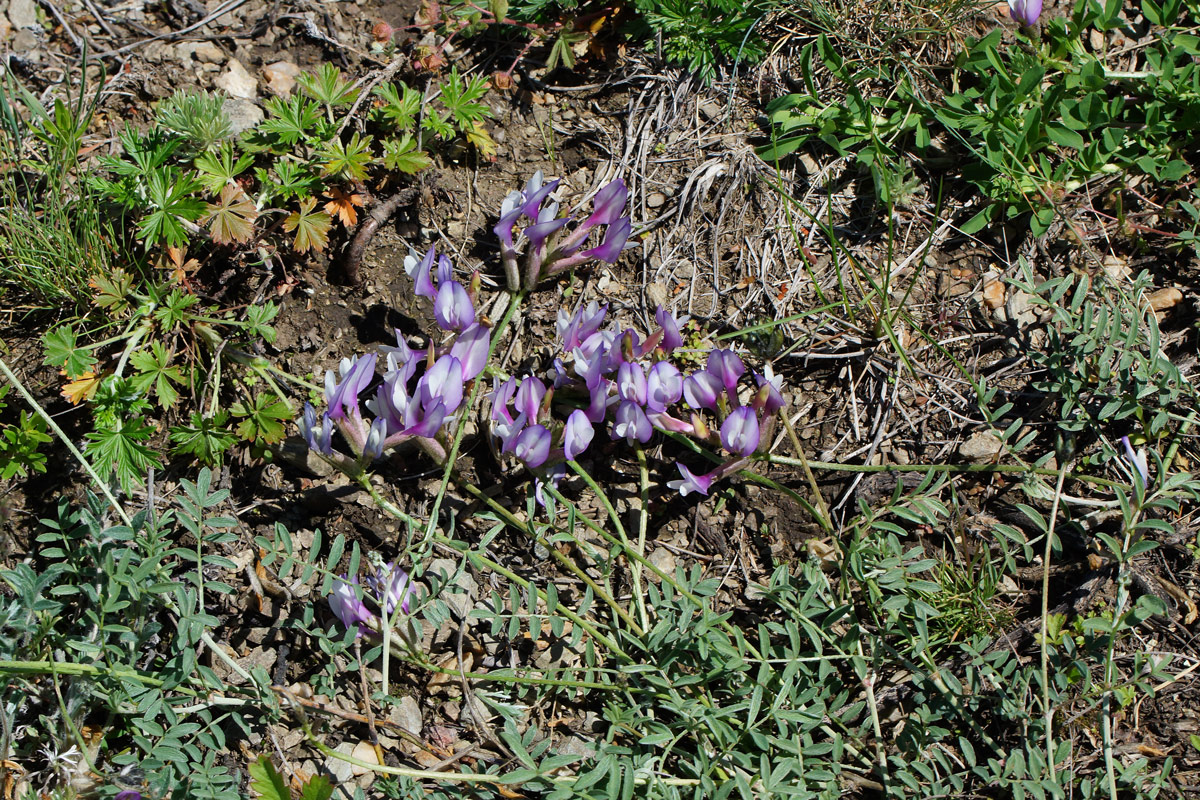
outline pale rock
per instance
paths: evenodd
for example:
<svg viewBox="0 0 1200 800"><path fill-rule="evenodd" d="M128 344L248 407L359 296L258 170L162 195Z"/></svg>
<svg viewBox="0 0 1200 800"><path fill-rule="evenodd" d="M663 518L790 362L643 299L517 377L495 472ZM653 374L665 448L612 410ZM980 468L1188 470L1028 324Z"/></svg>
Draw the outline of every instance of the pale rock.
<svg viewBox="0 0 1200 800"><path fill-rule="evenodd" d="M265 116L263 110L249 100L237 97L232 97L225 100L223 108L231 123L231 129L234 136L246 131L252 129L262 122Z"/></svg>
<svg viewBox="0 0 1200 800"><path fill-rule="evenodd" d="M390 711L389 720L415 735L420 735L423 727L423 720L419 705L413 697L406 696Z"/></svg>
<svg viewBox="0 0 1200 800"><path fill-rule="evenodd" d="M965 442L959 447L959 452L962 457L975 461L983 461L994 457L1001 451L1003 444L1000 439L990 432L976 432Z"/></svg>
<svg viewBox="0 0 1200 800"><path fill-rule="evenodd" d="M226 92L232 97L250 100L256 99L257 93L257 81L237 59L232 59L229 63L226 71L216 79L215 85Z"/></svg>
<svg viewBox="0 0 1200 800"><path fill-rule="evenodd" d="M6 40L11 35L13 28L12 24L6 16L0 14L0 40Z"/></svg>
<svg viewBox="0 0 1200 800"><path fill-rule="evenodd" d="M662 207L667 201L667 196L661 192L653 192L647 198L646 203L648 208L654 209Z"/></svg>
<svg viewBox="0 0 1200 800"><path fill-rule="evenodd" d="M1183 299L1183 293L1178 289L1173 287L1169 287L1154 291L1147 296L1147 300L1154 311L1159 312L1170 309L1179 304Z"/></svg>
<svg viewBox="0 0 1200 800"><path fill-rule="evenodd" d="M982 301L987 308L994 311L1005 304L1006 294L1004 283L994 278L986 279L982 292Z"/></svg>
<svg viewBox="0 0 1200 800"><path fill-rule="evenodd" d="M662 572L668 575L673 575L676 567L676 560L674 555L668 548L659 547L654 550L649 557L649 562Z"/></svg>
<svg viewBox="0 0 1200 800"><path fill-rule="evenodd" d="M38 44L38 39L37 35L33 30L27 29L18 29L12 38L11 48L12 52L19 53L28 60L36 63L42 60L40 51L35 50Z"/></svg>
<svg viewBox="0 0 1200 800"><path fill-rule="evenodd" d="M1031 324L1036 320L1037 316L1030 303L1031 296L1024 291L1016 290L1008 297L1005 307L1008 319L1023 327Z"/></svg>
<svg viewBox="0 0 1200 800"><path fill-rule="evenodd" d="M376 765L380 764L375 747L369 742L365 741L361 741L352 749L351 756L357 760ZM356 764L351 765L351 772L354 777L365 775L373 771L368 768L360 766Z"/></svg>
<svg viewBox="0 0 1200 800"><path fill-rule="evenodd" d="M203 63L212 64L222 64L226 59L226 55L217 45L211 42L200 42L195 44L192 54L195 59Z"/></svg>
<svg viewBox="0 0 1200 800"><path fill-rule="evenodd" d="M1094 53L1095 52L1101 52L1104 50L1105 40L1104 33L1101 31L1094 28L1089 33L1089 42Z"/></svg>
<svg viewBox="0 0 1200 800"><path fill-rule="evenodd" d="M668 300L668 288L661 283L657 282L650 282L646 288L646 295L649 305L653 307L661 306L666 307Z"/></svg>
<svg viewBox="0 0 1200 800"><path fill-rule="evenodd" d="M1126 260L1113 254L1109 254L1104 257L1101 267L1103 273L1109 281L1115 284L1123 284L1130 278L1131 271Z"/></svg>
<svg viewBox="0 0 1200 800"><path fill-rule="evenodd" d="M9 0L7 15L14 28L20 29L24 28L35 29L40 27L37 14L37 5L36 0Z"/></svg>
<svg viewBox="0 0 1200 800"><path fill-rule="evenodd" d="M454 578L459 564L451 559L444 559L431 560L425 573L442 576L443 580L439 582L443 585L441 597L458 619L465 618L471 609L478 593L478 586L475 580L465 569ZM445 584L452 577L452 582Z"/></svg>
<svg viewBox="0 0 1200 800"><path fill-rule="evenodd" d="M267 83L267 88L273 93L282 97L290 97L296 83L296 79L302 72L299 66L291 62L285 61L279 61L263 67L261 71L263 76Z"/></svg>
<svg viewBox="0 0 1200 800"><path fill-rule="evenodd" d="M324 766L335 780L335 784L343 784L348 782L354 777L353 766L345 761L331 756L326 759ZM346 756L353 756L356 745L351 742L343 742L334 751Z"/></svg>

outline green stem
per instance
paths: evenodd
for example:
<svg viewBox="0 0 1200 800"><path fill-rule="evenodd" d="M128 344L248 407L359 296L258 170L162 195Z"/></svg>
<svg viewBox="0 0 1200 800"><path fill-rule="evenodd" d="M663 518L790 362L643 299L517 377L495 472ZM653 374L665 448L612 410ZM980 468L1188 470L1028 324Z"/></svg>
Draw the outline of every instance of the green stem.
<svg viewBox="0 0 1200 800"><path fill-rule="evenodd" d="M639 493L640 505L638 516L638 540L636 553L639 559L644 559L648 523L649 493L650 482L646 455L643 447L637 446L636 451L639 465L640 479L640 489ZM641 586L641 560L635 559L631 571L633 590L633 598L644 628L649 629L650 625L645 605L645 601Z"/></svg>

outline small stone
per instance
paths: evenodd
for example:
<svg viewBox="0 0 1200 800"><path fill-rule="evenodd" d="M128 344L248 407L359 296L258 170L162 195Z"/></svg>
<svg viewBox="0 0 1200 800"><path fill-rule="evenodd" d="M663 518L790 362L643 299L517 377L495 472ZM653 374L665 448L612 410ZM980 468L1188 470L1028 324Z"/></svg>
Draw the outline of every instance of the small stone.
<svg viewBox="0 0 1200 800"><path fill-rule="evenodd" d="M226 59L226 55L218 46L211 42L201 42L195 44L192 55L196 58L195 59L203 63L214 64L222 64Z"/></svg>
<svg viewBox="0 0 1200 800"><path fill-rule="evenodd" d="M673 575L676 567L676 560L674 554L666 548L660 547L654 550L649 557L649 562L662 572L668 575Z"/></svg>
<svg viewBox="0 0 1200 800"><path fill-rule="evenodd" d="M226 72L216 79L215 85L226 92L232 97L252 100L257 97L257 81L236 58L229 62Z"/></svg>
<svg viewBox="0 0 1200 800"><path fill-rule="evenodd" d="M413 697L405 696L392 710L389 716L391 721L413 734L419 735L423 727L423 721L419 705Z"/></svg>
<svg viewBox="0 0 1200 800"><path fill-rule="evenodd" d="M246 131L252 129L262 122L265 117L264 111L254 103L242 98L232 97L225 100L223 108L231 123L231 129L234 136Z"/></svg>
<svg viewBox="0 0 1200 800"><path fill-rule="evenodd" d="M1004 305L1006 294L1004 284L998 280L993 279L986 282L983 288L982 297L983 302L990 310L995 310Z"/></svg>
<svg viewBox="0 0 1200 800"><path fill-rule="evenodd" d="M959 447L959 452L962 457L975 461L983 461L992 458L998 454L1004 445L1000 439L990 432L977 432Z"/></svg>
<svg viewBox="0 0 1200 800"><path fill-rule="evenodd" d="M376 765L380 764L375 747L369 742L365 741L361 741L354 746L350 756L360 761ZM364 775L373 771L368 768L355 764L351 764L351 774L356 777Z"/></svg>
<svg viewBox="0 0 1200 800"><path fill-rule="evenodd" d="M330 756L325 761L325 767L338 784L348 783L354 776L353 766L346 761ZM347 756L353 756L355 749L355 744L351 742L344 742L335 748L335 752Z"/></svg>
<svg viewBox="0 0 1200 800"><path fill-rule="evenodd" d="M667 202L667 196L661 192L654 192L649 195L646 201L648 208L654 209L662 207Z"/></svg>
<svg viewBox="0 0 1200 800"><path fill-rule="evenodd" d="M711 121L721 116L724 110L723 104L713 99L703 101L699 104L698 109L700 113L707 121Z"/></svg>
<svg viewBox="0 0 1200 800"><path fill-rule="evenodd" d="M1179 289L1172 287L1157 290L1148 295L1147 300L1154 311L1159 312L1170 309L1179 304L1183 299L1183 294Z"/></svg>
<svg viewBox="0 0 1200 800"><path fill-rule="evenodd" d="M1109 254L1104 257L1101 268L1103 273L1110 282L1118 284L1124 283L1129 278L1131 271L1126 260L1113 254Z"/></svg>
<svg viewBox="0 0 1200 800"><path fill-rule="evenodd" d="M438 575L443 578L437 584L443 587L440 597L458 618L465 618L474 604L478 591L478 585L472 576L464 570L447 585L447 581L458 571L458 563L449 559L435 559L429 563L426 572L432 575Z"/></svg>
<svg viewBox="0 0 1200 800"><path fill-rule="evenodd" d="M263 67L261 71L269 90L276 95L283 97L289 97L294 89L297 77L301 74L301 70L296 64L286 61L280 61Z"/></svg>
<svg viewBox="0 0 1200 800"><path fill-rule="evenodd" d="M12 51L16 53L22 53L27 60L35 62L41 61L40 55L35 49L38 43L37 36L32 30L26 29L18 29L14 35L12 41Z"/></svg>
<svg viewBox="0 0 1200 800"><path fill-rule="evenodd" d="M650 305L654 307L661 306L666 307L668 299L668 288L659 282L652 282L646 286L646 296Z"/></svg>
<svg viewBox="0 0 1200 800"><path fill-rule="evenodd" d="M7 16L0 15L0 40L4 40L8 38L12 32L13 27Z"/></svg>
<svg viewBox="0 0 1200 800"><path fill-rule="evenodd" d="M7 17L15 28L35 29L40 27L36 7L36 0L10 0L7 11Z"/></svg>
<svg viewBox="0 0 1200 800"><path fill-rule="evenodd" d="M1031 295L1018 289L1010 295L1005 305L1006 313L1009 320L1016 323L1022 328L1033 323L1037 317L1030 303Z"/></svg>
<svg viewBox="0 0 1200 800"><path fill-rule="evenodd" d="M1089 32L1089 43L1093 52L1100 52L1104 50L1105 41L1103 32L1094 28Z"/></svg>

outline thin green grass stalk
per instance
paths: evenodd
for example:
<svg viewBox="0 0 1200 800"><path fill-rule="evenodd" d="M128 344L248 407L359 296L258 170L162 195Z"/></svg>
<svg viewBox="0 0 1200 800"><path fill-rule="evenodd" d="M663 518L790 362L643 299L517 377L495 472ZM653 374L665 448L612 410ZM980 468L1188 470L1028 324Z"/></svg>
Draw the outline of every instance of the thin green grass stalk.
<svg viewBox="0 0 1200 800"><path fill-rule="evenodd" d="M1053 539L1057 521L1059 504L1067 470L1067 464L1065 460L1058 470L1058 477L1047 529L1043 555L1043 564L1040 633L1041 637L1040 662L1043 698L1043 709L1047 758L1048 778L1056 782L1056 772L1054 764L1052 726L1053 712L1050 697L1048 645L1047 639L1048 633L1050 565Z"/></svg>
<svg viewBox="0 0 1200 800"><path fill-rule="evenodd" d="M636 553L644 559L648 524L650 482L646 455L643 447L637 446L636 451L639 465L640 481L638 519L638 539ZM642 565L640 561L636 560L632 563L631 572L633 587L633 598L644 628L649 629L650 625L641 588Z"/></svg>

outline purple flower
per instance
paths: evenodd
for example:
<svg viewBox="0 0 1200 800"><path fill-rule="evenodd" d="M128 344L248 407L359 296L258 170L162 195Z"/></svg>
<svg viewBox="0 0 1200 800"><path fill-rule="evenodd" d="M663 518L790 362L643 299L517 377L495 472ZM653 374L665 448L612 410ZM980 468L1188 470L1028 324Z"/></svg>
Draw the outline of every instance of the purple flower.
<svg viewBox="0 0 1200 800"><path fill-rule="evenodd" d="M357 578L349 579L344 575L341 579L335 579L332 592L329 597L330 606L334 613L346 628L357 627L359 637L375 618L355 592L355 588L358 584Z"/></svg>
<svg viewBox="0 0 1200 800"><path fill-rule="evenodd" d="M707 371L718 379L733 400L738 380L745 371L744 365L739 357L730 350L714 350L709 355L707 362Z"/></svg>
<svg viewBox="0 0 1200 800"><path fill-rule="evenodd" d="M316 452L327 456L332 455L332 448L331 439L333 430L331 421L327 415L322 416L321 427L317 427L315 410L310 403L306 403L300 423L301 432L309 447Z"/></svg>
<svg viewBox="0 0 1200 800"><path fill-rule="evenodd" d="M400 380L406 383L413 375L418 363L418 353L424 351L414 351L408 344L400 330L396 329L396 346L381 346L380 350L385 354L388 370L388 376L397 371L401 373Z"/></svg>
<svg viewBox="0 0 1200 800"><path fill-rule="evenodd" d="M1137 474L1141 479L1143 486L1149 486L1148 473L1148 465L1146 452L1144 447L1135 452L1131 444L1128 436L1124 436L1121 440L1125 450L1128 461Z"/></svg>
<svg viewBox="0 0 1200 800"><path fill-rule="evenodd" d="M645 412L639 404L626 400L620 403L616 412L612 435L614 439L624 438L630 443L636 440L643 444L649 441L653 434L653 428Z"/></svg>
<svg viewBox="0 0 1200 800"><path fill-rule="evenodd" d="M370 463L383 456L384 444L387 434L387 419L381 415L373 421L367 435L361 456L363 463Z"/></svg>
<svg viewBox="0 0 1200 800"><path fill-rule="evenodd" d="M529 420L536 420L543 399L546 393L546 387L541 380L533 376L528 376L522 382L516 392L515 401L515 407L518 412L525 415Z"/></svg>
<svg viewBox="0 0 1200 800"><path fill-rule="evenodd" d="M558 203L552 203L540 211L536 223L526 228L523 233L534 248L540 248L546 240L569 222L569 217L556 218L558 207Z"/></svg>
<svg viewBox="0 0 1200 800"><path fill-rule="evenodd" d="M124 790L119 792L114 796L114 800L143 800L143 796L140 792L132 790Z"/></svg>
<svg viewBox="0 0 1200 800"><path fill-rule="evenodd" d="M373 379L377 354L368 354L358 358L352 362L345 358L338 367L343 379L335 384L332 370L327 371L325 392L328 405L328 416L335 420L345 418L348 409L358 416L358 395Z"/></svg>
<svg viewBox="0 0 1200 800"><path fill-rule="evenodd" d="M490 347L490 329L481 323L473 323L459 334L451 348L451 354L461 362L463 381L470 381L479 375L485 368Z"/></svg>
<svg viewBox="0 0 1200 800"><path fill-rule="evenodd" d="M410 610L410 600L413 594L413 590L409 577L405 571L396 567L393 563L389 563L375 574L366 578L364 582L371 590L373 594L382 600L384 613L390 617L398 605L403 613L408 614Z"/></svg>
<svg viewBox="0 0 1200 800"><path fill-rule="evenodd" d="M526 191L525 196L525 201L521 207L521 213L525 216L535 221L539 221L541 213L541 205L546 198L557 188L561 181L560 179L555 179L549 183L541 186L531 193Z"/></svg>
<svg viewBox="0 0 1200 800"><path fill-rule="evenodd" d="M594 435L594 429L586 413L580 409L576 409L570 414L564 427L563 436L563 448L566 459L575 460L578 455L585 451L592 440Z"/></svg>
<svg viewBox="0 0 1200 800"><path fill-rule="evenodd" d="M1008 0L1011 17L1023 27L1031 27L1038 21L1043 9L1043 0Z"/></svg>
<svg viewBox="0 0 1200 800"><path fill-rule="evenodd" d="M443 330L452 331L461 331L475 322L475 311L468 294L463 286L456 281L452 280L439 285L434 302L434 312L437 323Z"/></svg>
<svg viewBox="0 0 1200 800"><path fill-rule="evenodd" d="M725 449L745 457L751 455L758 447L760 440L759 420L751 407L740 407L731 412L721 426L721 440Z"/></svg>
<svg viewBox="0 0 1200 800"><path fill-rule="evenodd" d="M782 375L775 375L770 364L765 364L764 369L764 374L754 374L760 388L768 386L766 399L763 408L767 414L773 414L786 404L782 396Z"/></svg>
<svg viewBox="0 0 1200 800"><path fill-rule="evenodd" d="M598 331L604 320L608 309L607 305L600 307L596 301L591 301L586 308L580 308L572 315L568 315L565 309L559 309L556 327L564 352L570 352L581 346L582 343Z"/></svg>
<svg viewBox="0 0 1200 800"><path fill-rule="evenodd" d="M625 182L618 177L598 191L593 200L593 212L584 223L584 227L592 227L600 225L611 225L619 219L626 205L628 192Z"/></svg>
<svg viewBox="0 0 1200 800"><path fill-rule="evenodd" d="M423 258L419 258L414 250L404 259L404 266L406 273L414 282L414 293L431 299L435 298L435 291L430 275L435 259L434 249L432 245Z"/></svg>
<svg viewBox="0 0 1200 800"><path fill-rule="evenodd" d="M696 475L680 462L677 466L683 479L667 482L668 487L679 492L682 497L694 492L707 496L714 478L713 474L705 475Z"/></svg>
<svg viewBox="0 0 1200 800"><path fill-rule="evenodd" d="M642 364L627 362L621 364L617 373L617 391L622 400L628 401L641 405L645 405L647 401L647 378Z"/></svg>
<svg viewBox="0 0 1200 800"><path fill-rule="evenodd" d="M647 396L646 405L648 410L657 413L663 413L669 405L678 402L683 392L684 379L678 369L668 362L663 361L655 364L650 370L647 382Z"/></svg>
<svg viewBox="0 0 1200 800"><path fill-rule="evenodd" d="M598 246L583 252L582 255L587 258L593 258L611 264L615 264L619 257L632 231L632 224L629 217L623 217L607 227L602 243Z"/></svg>
<svg viewBox="0 0 1200 800"><path fill-rule="evenodd" d="M552 441L551 432L542 425L531 425L523 430L517 437L513 446L513 454L529 468L535 468L541 466L548 458Z"/></svg>
<svg viewBox="0 0 1200 800"><path fill-rule="evenodd" d="M462 402L464 390L461 363L451 355L443 355L418 381L415 398L424 408L430 408L438 402L444 404L447 413L453 413Z"/></svg>
<svg viewBox="0 0 1200 800"><path fill-rule="evenodd" d="M502 383L496 376L493 380L493 390L490 395L490 401L492 406L491 417L492 421L503 421L510 424L514 421L508 407L517 386L515 379L509 378Z"/></svg>
<svg viewBox="0 0 1200 800"><path fill-rule="evenodd" d="M718 395L722 387L719 379L711 373L701 370L685 379L683 385L683 395L689 406L697 410L701 409L716 410Z"/></svg>
<svg viewBox="0 0 1200 800"><path fill-rule="evenodd" d="M683 341L680 331L681 324L687 321L687 317L677 319L668 311L660 305L655 311L655 320L662 330L661 346L664 351L669 354L682 345Z"/></svg>

